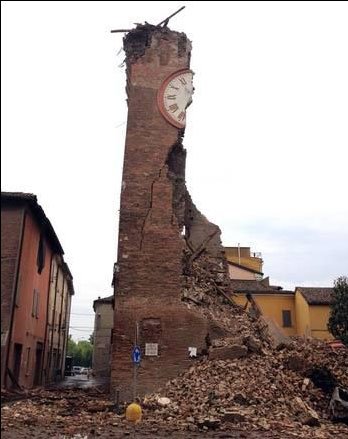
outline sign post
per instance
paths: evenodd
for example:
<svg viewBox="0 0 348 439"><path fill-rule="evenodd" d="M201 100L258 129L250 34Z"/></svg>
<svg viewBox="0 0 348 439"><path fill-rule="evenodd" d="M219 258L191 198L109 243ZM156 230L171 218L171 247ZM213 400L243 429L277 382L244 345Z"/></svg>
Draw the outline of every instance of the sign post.
<svg viewBox="0 0 348 439"><path fill-rule="evenodd" d="M140 365L141 357L141 352L139 346L134 346L133 350L132 351L132 358L134 370L133 390L134 396L134 400L135 402L136 394L136 388L137 374L137 370L139 363Z"/></svg>
<svg viewBox="0 0 348 439"><path fill-rule="evenodd" d="M138 341L138 322L136 322L135 335L135 344L132 351L133 371L134 371L133 382L133 396L134 396L133 400L135 401L136 395L137 375L137 369L141 361L141 351L139 346L137 345Z"/></svg>

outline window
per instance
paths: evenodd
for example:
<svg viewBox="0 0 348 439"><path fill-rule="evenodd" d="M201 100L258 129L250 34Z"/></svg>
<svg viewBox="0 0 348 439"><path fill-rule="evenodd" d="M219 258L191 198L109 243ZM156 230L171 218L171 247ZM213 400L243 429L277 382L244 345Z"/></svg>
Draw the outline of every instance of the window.
<svg viewBox="0 0 348 439"><path fill-rule="evenodd" d="M22 286L22 275L20 274L19 276L18 283L15 295L15 304L18 308L19 307L20 299L20 293Z"/></svg>
<svg viewBox="0 0 348 439"><path fill-rule="evenodd" d="M32 317L34 317L38 318L39 304L39 291L36 289L34 289L33 295L32 312Z"/></svg>
<svg viewBox="0 0 348 439"><path fill-rule="evenodd" d="M2 329L1 330L1 345L2 347L6 345L7 340L8 336L8 331L6 331Z"/></svg>
<svg viewBox="0 0 348 439"><path fill-rule="evenodd" d="M37 258L37 264L38 272L40 275L45 265L45 253L46 251L44 241L44 237L41 233L38 247Z"/></svg>
<svg viewBox="0 0 348 439"><path fill-rule="evenodd" d="M26 374L30 373L29 372L30 358L30 353L31 349L29 346L27 349L26 364Z"/></svg>
<svg viewBox="0 0 348 439"><path fill-rule="evenodd" d="M284 310L283 309L282 314L283 327L290 327L292 326L291 315L291 311L289 310Z"/></svg>
<svg viewBox="0 0 348 439"><path fill-rule="evenodd" d="M99 312L97 315L96 326L96 328L98 331L101 327L101 315Z"/></svg>

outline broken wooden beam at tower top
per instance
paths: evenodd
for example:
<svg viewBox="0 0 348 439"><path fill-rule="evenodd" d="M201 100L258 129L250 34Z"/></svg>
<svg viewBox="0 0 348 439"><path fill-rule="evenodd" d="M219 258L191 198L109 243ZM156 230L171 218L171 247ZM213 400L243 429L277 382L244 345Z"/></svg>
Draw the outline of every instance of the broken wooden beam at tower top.
<svg viewBox="0 0 348 439"><path fill-rule="evenodd" d="M184 5L175 12L166 18L156 25L156 27L160 27L162 24L164 28L165 27L168 25L169 20L180 12L186 7ZM111 30L111 33L124 33L129 32L133 29L118 29L114 30ZM145 20L145 25L148 25L149 23L148 24ZM138 25L139 25L139 23L135 23Z"/></svg>

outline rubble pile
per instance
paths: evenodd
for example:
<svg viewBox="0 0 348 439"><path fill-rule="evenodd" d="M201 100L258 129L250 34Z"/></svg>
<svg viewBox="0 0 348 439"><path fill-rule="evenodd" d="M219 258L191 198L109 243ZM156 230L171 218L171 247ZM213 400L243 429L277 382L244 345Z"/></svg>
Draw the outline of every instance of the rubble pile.
<svg viewBox="0 0 348 439"><path fill-rule="evenodd" d="M185 285L182 296L182 300L188 308L193 308L201 313L208 319L216 323L220 327L224 329L226 333L231 335L252 334L256 332L264 338L264 342L268 345L269 341L267 337L262 335L262 324L249 317L240 306L233 302L230 296L230 288L229 281L226 277L227 270L224 266L224 261L219 261L214 258L210 258L203 254L198 257L193 261L188 258L185 263Z"/></svg>
<svg viewBox="0 0 348 439"><path fill-rule="evenodd" d="M232 359L210 359L211 355L218 348L211 346L209 357L199 361L186 372L170 382L157 394L147 396L144 400L144 407L149 409L156 417L170 423L179 424L181 428L195 431L196 429L225 428L228 423L246 430L255 428L274 431L280 429L301 431L302 438L307 428L318 427L327 434L340 432L348 435L348 428L342 424L331 424L327 410L331 395L315 385L309 377L314 370L329 370L339 385L348 387L348 352L337 354L321 343L316 341L306 343L294 340L291 345L280 351L262 348L262 353L249 353ZM225 340L225 348L234 346L229 339L229 343ZM165 405L159 403L163 397L169 400Z"/></svg>
<svg viewBox="0 0 348 439"><path fill-rule="evenodd" d="M1 413L1 428L2 432L10 431L17 428L47 428L48 432L52 428L52 432L57 430L66 435L71 435L83 432L94 432L106 425L117 425L118 416L114 411L115 405L109 399L107 394L102 394L96 390L59 389L50 391L41 389L35 389L27 392L27 399L10 403L2 406Z"/></svg>
<svg viewBox="0 0 348 439"><path fill-rule="evenodd" d="M201 256L190 264L182 299L186 306L196 309L225 330L225 336L219 339L210 340L207 351L184 373L167 383L158 393L146 396L143 401L143 405L158 422L164 422L192 431L218 429L226 429L228 425L247 430L258 429L270 431L290 431L294 437L299 430L299 437L348 437L348 428L343 424L334 424L330 421L328 408L332 392L337 385L348 389L348 350L336 352L320 340L304 340L300 338L289 338L283 343L274 344L267 326L263 318L249 315L243 311L241 307L233 303L223 278L220 286L216 281L216 271L223 267L213 266L207 258Z"/></svg>
<svg viewBox="0 0 348 439"><path fill-rule="evenodd" d="M185 305L199 312L222 328L224 335L219 338L206 340L206 349L197 356L188 370L169 382L155 394L147 395L141 403L143 410L142 425L156 436L156 430L198 437L204 432L207 436L227 432L246 432L241 437L298 438L348 438L348 426L340 422L334 424L330 419L328 407L332 393L336 386L348 389L348 349L334 350L322 341L297 338L288 339L286 343L279 343L274 347L267 325L263 319L247 313L230 298L223 275L219 284L216 274L223 267L201 256L187 265L186 286L182 298ZM65 434L72 434L85 432L99 435L103 432L128 429L124 414L125 407L117 409L107 394L97 391L72 389L55 391L34 390L27 394L27 400L15 402L2 408L2 431L25 425L29 428L48 426Z"/></svg>
<svg viewBox="0 0 348 439"><path fill-rule="evenodd" d="M255 352L260 353L267 349L271 349L275 347L280 348L285 344L289 344L289 340L284 340L285 337L274 337L265 319L254 313L246 313L242 307L234 302L229 282L225 275L226 271L223 260L219 262L202 254L193 261L186 264L185 277L185 287L183 291L182 298L183 303L188 307L204 315L207 320L214 323L224 337L220 339L212 340L214 347L222 346L229 344L245 345L248 352Z"/></svg>
<svg viewBox="0 0 348 439"><path fill-rule="evenodd" d="M187 253L184 262L185 286L183 292L183 299L199 306L219 305L228 301L232 304L228 296L230 288L229 285L228 272L225 259L211 258L204 254L200 255Z"/></svg>

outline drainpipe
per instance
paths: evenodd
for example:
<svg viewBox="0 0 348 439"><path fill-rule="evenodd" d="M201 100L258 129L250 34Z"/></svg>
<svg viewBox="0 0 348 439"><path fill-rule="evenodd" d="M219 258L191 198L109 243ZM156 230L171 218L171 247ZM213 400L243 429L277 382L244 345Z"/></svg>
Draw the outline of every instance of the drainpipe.
<svg viewBox="0 0 348 439"><path fill-rule="evenodd" d="M66 278L65 277L66 275L63 269L63 283L61 296L60 311L59 323L58 330L58 342L57 355L59 355L60 346L61 344L62 320L62 315L64 299L66 282ZM64 356L61 354L60 362L58 366L61 368L62 364L62 357ZM62 370L61 373L63 373Z"/></svg>
<svg viewBox="0 0 348 439"><path fill-rule="evenodd" d="M17 254L16 258L15 273L15 281L13 286L12 295L11 312L10 325L7 338L5 358L5 366L4 370L3 383L4 387L6 387L7 377L7 373L12 336L14 318L18 285L20 267L24 234L25 225L27 212L24 206L22 213L21 223L20 238L20 243Z"/></svg>
<svg viewBox="0 0 348 439"><path fill-rule="evenodd" d="M53 342L54 333L55 317L55 312L57 293L58 286L59 270L59 265L57 260L56 270L56 274L55 279L53 278L55 281L55 285L54 290L55 288L54 300L52 312L52 320L51 325L52 323L51 332L51 347L49 355L49 382L51 377L50 375L52 363Z"/></svg>
<svg viewBox="0 0 348 439"><path fill-rule="evenodd" d="M51 254L50 267L49 275L48 288L47 297L46 318L45 335L44 339L43 360L43 365L44 367L42 369L46 370L45 377L45 384L44 382L45 386L47 382L47 376L48 370L47 372L48 362L48 355L45 363L45 359L46 351L48 351L48 339L47 332L48 334L49 316L49 311L51 284L52 264L53 266L52 260L53 262L53 251ZM42 372L41 370L41 375L40 380L42 383Z"/></svg>
<svg viewBox="0 0 348 439"><path fill-rule="evenodd" d="M241 260L240 251L240 243L238 243L238 262L240 266L240 258Z"/></svg>
<svg viewBox="0 0 348 439"><path fill-rule="evenodd" d="M69 296L70 292L68 286L66 294L66 301L65 308L64 313L65 311L64 317L65 315L65 328L63 331L62 329L63 335L62 358L61 368L62 370L62 379L64 379L66 353L66 347L68 335L67 326L68 328L67 320L68 322L68 316L69 300Z"/></svg>

